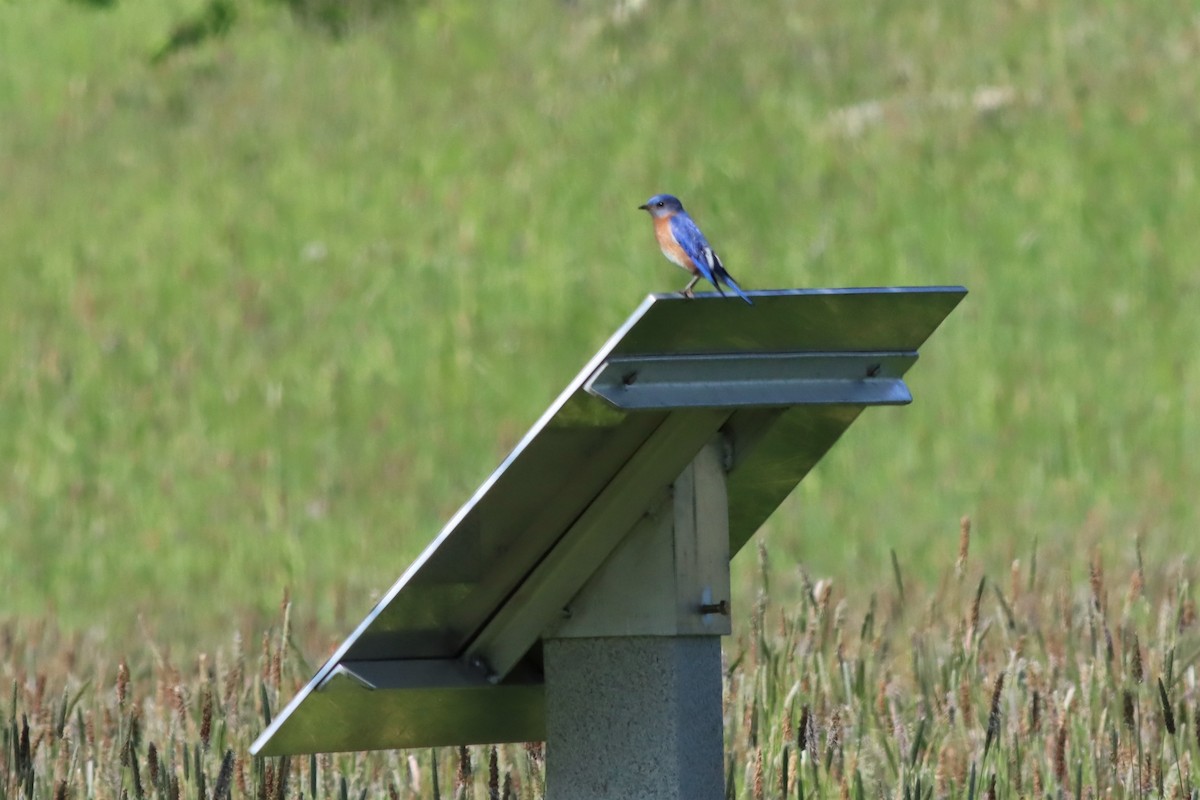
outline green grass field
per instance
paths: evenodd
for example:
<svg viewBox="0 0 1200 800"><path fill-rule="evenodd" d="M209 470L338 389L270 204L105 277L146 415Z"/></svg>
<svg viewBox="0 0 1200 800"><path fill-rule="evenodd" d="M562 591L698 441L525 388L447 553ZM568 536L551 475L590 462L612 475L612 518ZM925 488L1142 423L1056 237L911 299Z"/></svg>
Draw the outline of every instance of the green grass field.
<svg viewBox="0 0 1200 800"><path fill-rule="evenodd" d="M831 580L862 614L875 588L891 582L894 550L910 591L935 595L964 515L973 520L972 558L993 582L1037 563L1062 586L1086 587L1090 551L1131 572L1138 537L1156 596L1190 602L1200 479L1200 164L1200 21L1191 2L786 2L410 2L356 19L337 37L266 0L233 0L238 18L227 34L151 62L180 21L198 14L202 2L123 0L98 9L64 0L10 0L0 6L0 616L19 639L45 627L94 644L97 692L120 657L153 669L147 648L175 654L175 664L227 647L234 627L251 643L273 624L288 590L312 661L362 615L647 292L680 289L684 275L660 257L639 203L660 190L680 195L745 288L961 283L971 290L909 374L913 406L867 412L758 536L771 547L771 602L791 609L806 596L801 572ZM739 624L748 626L758 582L752 556L737 559ZM9 665L1 675L23 680L37 669Z"/></svg>

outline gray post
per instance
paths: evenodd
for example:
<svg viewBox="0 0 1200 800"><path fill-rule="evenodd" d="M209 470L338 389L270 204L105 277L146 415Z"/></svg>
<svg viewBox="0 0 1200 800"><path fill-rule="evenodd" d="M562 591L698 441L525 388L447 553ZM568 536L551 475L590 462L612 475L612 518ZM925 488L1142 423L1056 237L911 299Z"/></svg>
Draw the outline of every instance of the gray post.
<svg viewBox="0 0 1200 800"><path fill-rule="evenodd" d="M547 750L547 797L551 800L722 800L724 762L720 636L730 633L728 515L721 442L705 447L674 484L671 499L647 514L571 602L568 619L544 637Z"/></svg>

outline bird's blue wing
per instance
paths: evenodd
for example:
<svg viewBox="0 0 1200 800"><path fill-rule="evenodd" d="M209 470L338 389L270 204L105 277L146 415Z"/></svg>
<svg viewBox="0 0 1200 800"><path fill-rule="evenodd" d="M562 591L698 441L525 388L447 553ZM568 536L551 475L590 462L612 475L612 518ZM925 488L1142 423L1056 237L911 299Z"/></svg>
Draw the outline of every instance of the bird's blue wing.
<svg viewBox="0 0 1200 800"><path fill-rule="evenodd" d="M680 212L670 218L669 223L672 235L699 270L702 276L719 289L716 282L709 256L713 253L704 235L686 212Z"/></svg>

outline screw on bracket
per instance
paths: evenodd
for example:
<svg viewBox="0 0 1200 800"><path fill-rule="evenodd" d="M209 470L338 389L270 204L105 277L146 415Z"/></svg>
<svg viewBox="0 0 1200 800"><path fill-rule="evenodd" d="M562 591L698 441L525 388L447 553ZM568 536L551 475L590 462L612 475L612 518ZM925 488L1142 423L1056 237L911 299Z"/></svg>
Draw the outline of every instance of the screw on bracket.
<svg viewBox="0 0 1200 800"><path fill-rule="evenodd" d="M872 365L868 368L866 373L867 377L875 377L879 375L882 369L882 365L877 363Z"/></svg>
<svg viewBox="0 0 1200 800"><path fill-rule="evenodd" d="M494 684L499 681L499 677L483 657L476 655L469 662L471 667L481 672L488 682Z"/></svg>
<svg viewBox="0 0 1200 800"><path fill-rule="evenodd" d="M627 387L633 385L637 380L638 376L638 372L635 370L627 373L622 376L622 384Z"/></svg>
<svg viewBox="0 0 1200 800"><path fill-rule="evenodd" d="M729 616L729 604L725 599L715 603L704 603L699 605L699 613L703 615L714 614L719 614L725 616Z"/></svg>

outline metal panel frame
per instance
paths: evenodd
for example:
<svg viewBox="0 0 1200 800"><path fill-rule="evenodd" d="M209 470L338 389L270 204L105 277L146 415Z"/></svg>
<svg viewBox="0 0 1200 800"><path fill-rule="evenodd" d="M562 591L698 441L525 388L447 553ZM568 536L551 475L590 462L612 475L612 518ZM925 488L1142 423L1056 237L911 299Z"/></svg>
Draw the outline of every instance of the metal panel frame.
<svg viewBox="0 0 1200 800"><path fill-rule="evenodd" d="M715 433L726 443L730 555L735 554L866 406L911 401L903 375L917 358L917 350L966 293L954 286L753 292L754 307L715 296L650 295L618 329L310 681L255 742L251 752L265 754L538 739L542 735L539 638L573 596L642 516L665 500L669 485ZM386 711L376 720L358 718L374 707Z"/></svg>

